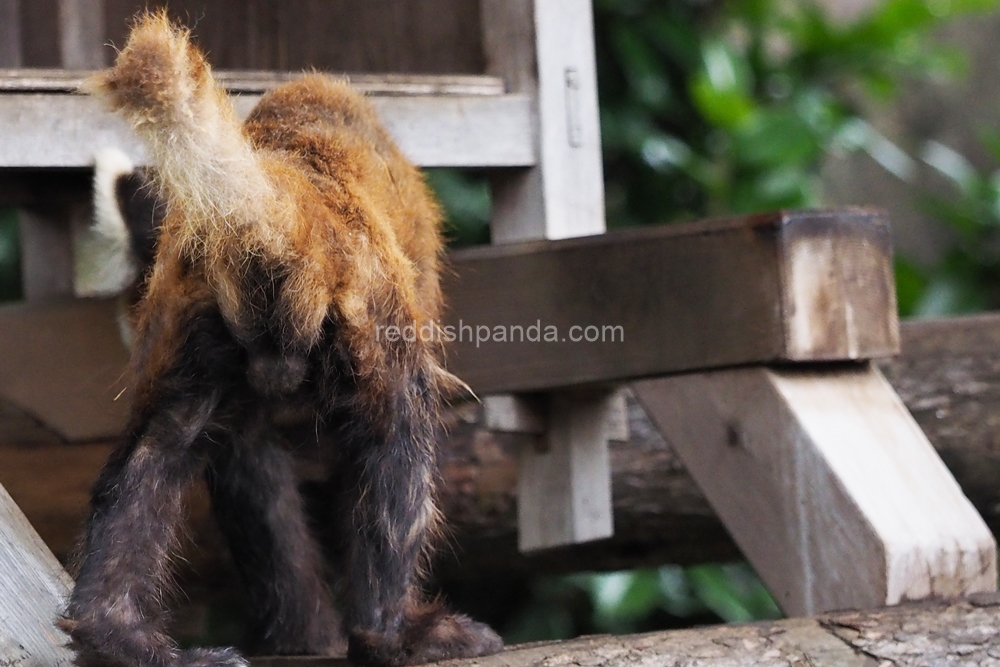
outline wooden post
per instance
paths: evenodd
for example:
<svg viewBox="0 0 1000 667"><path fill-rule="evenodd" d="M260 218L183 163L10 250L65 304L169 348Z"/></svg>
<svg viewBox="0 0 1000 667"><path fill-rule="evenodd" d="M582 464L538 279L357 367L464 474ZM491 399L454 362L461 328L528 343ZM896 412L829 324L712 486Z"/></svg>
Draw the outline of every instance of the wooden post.
<svg viewBox="0 0 1000 667"><path fill-rule="evenodd" d="M36 300L73 294L73 229L88 225L91 216L88 197L77 200L20 212L19 220L22 242L22 281L25 299ZM104 0L57 0L60 59L62 67L69 69L96 69L104 66Z"/></svg>
<svg viewBox="0 0 1000 667"><path fill-rule="evenodd" d="M0 486L0 620L0 663L7 665L37 665L49 667L65 667L72 664L73 655L65 646L67 638L54 626L72 586L72 581L4 489Z"/></svg>
<svg viewBox="0 0 1000 667"><path fill-rule="evenodd" d="M754 367L638 381L631 386L662 434L673 444L712 505L782 608L792 616L848 608L869 608L929 597L952 597L997 589L996 545L992 535L880 371L866 363L797 369Z"/></svg>
<svg viewBox="0 0 1000 667"><path fill-rule="evenodd" d="M89 208L84 201L74 205L27 209L20 211L19 219L22 249L22 284L25 299L30 301L73 295L73 244L71 231L72 227L86 224L89 219Z"/></svg>
<svg viewBox="0 0 1000 667"><path fill-rule="evenodd" d="M63 68L82 70L99 69L105 66L105 13L104 0L58 0L60 60Z"/></svg>
<svg viewBox="0 0 1000 667"><path fill-rule="evenodd" d="M22 62L21 35L20 6L20 0L0 0L0 68L16 68L21 66Z"/></svg>
<svg viewBox="0 0 1000 667"><path fill-rule="evenodd" d="M524 170L511 170L493 179L493 210L491 230L494 243L593 235L605 232L603 189L592 12L589 0L483 0L480 8L488 73L504 76L510 91L534 96L538 165ZM622 404L606 391L585 397L573 394L556 395L550 400L544 447L524 449L520 463L518 496L520 548L525 551L604 538L613 535L607 419ZM488 399L485 408L489 421L498 404Z"/></svg>

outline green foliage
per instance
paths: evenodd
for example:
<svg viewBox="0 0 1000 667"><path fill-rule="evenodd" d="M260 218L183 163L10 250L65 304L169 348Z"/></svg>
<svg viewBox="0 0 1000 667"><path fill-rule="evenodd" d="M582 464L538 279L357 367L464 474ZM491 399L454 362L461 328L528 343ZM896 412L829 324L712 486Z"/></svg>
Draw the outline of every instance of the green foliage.
<svg viewBox="0 0 1000 667"><path fill-rule="evenodd" d="M609 225L620 226L788 207L816 207L822 199L818 173L822 158L829 152L864 149L889 168L900 169L900 155L861 118L859 102L865 94L887 99L908 75L937 76L960 72L964 60L953 50L931 46L930 31L957 14L995 8L994 0L887 0L853 22L831 22L817 3L776 0L745 0L726 3L689 0L596 0L597 46Z"/></svg>
<svg viewBox="0 0 1000 667"><path fill-rule="evenodd" d="M445 233L451 247L460 247L490 243L489 227L491 208L490 191L485 178L480 175L470 174L453 169L427 169L425 175L428 185L433 189L442 206L445 217Z"/></svg>
<svg viewBox="0 0 1000 667"><path fill-rule="evenodd" d="M929 142L922 152L922 159L950 182L952 191L949 197L924 197L922 203L924 208L951 230L952 241L942 261L936 266L923 270L912 264L904 264L896 270L901 314L919 317L971 312L1000 308L1000 133L990 132L983 134L981 143L993 161L993 169L978 170L960 154L936 142Z"/></svg>
<svg viewBox="0 0 1000 667"><path fill-rule="evenodd" d="M508 643L566 638L581 634L604 633L630 633L662 628L721 622L739 622L780 617L781 613L752 570L745 564L703 565L692 567L667 566L657 569L615 572L540 579L535 582L532 602L513 621L504 634Z"/></svg>

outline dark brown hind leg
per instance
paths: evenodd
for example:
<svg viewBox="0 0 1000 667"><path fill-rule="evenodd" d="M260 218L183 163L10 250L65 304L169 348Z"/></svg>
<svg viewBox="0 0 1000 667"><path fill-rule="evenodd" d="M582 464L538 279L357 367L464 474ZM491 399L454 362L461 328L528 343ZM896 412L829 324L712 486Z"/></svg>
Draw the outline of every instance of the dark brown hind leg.
<svg viewBox="0 0 1000 667"><path fill-rule="evenodd" d="M339 439L344 455L337 468L343 507L342 544L345 603L345 626L349 639L348 657L357 665L396 665L417 664L449 658L472 657L496 652L503 647L500 638L489 627L427 601L421 587L427 551L436 534L439 521L434 489L437 473L435 442L438 403L433 390L420 374L408 380L382 410L353 412L347 418ZM384 423L371 415L385 414Z"/></svg>
<svg viewBox="0 0 1000 667"><path fill-rule="evenodd" d="M68 604L63 626L70 635L80 665L108 667L208 667L245 665L245 661L233 649L195 649L182 652L163 631L163 617L171 583L171 561L176 555L179 530L184 520L184 494L191 482L203 475L212 438L206 437L233 405L240 405L239 395L245 382L243 353L233 342L217 309L192 312L183 323L183 344L170 361L169 368L149 381L150 389L138 393L130 427L124 443L106 464L93 489L91 511L77 581ZM149 333L136 352L141 355L158 348Z"/></svg>
<svg viewBox="0 0 1000 667"><path fill-rule="evenodd" d="M205 649L182 651L161 631L165 597L169 595L171 560L176 552L179 528L184 519L183 498L188 485L202 472L205 459L197 441L212 418L217 400L213 391L199 397L179 398L161 405L112 457L104 468L94 488L91 514L80 571L62 624L71 637L78 664L125 667L240 666L246 664L236 651L225 649Z"/></svg>
<svg viewBox="0 0 1000 667"><path fill-rule="evenodd" d="M346 642L342 635L340 618L332 606L325 579L321 555L304 517L291 455L276 445L271 430L262 415L248 415L213 447L207 477L214 511L250 598L249 650L253 653L278 655L305 654L323 655L344 654Z"/></svg>

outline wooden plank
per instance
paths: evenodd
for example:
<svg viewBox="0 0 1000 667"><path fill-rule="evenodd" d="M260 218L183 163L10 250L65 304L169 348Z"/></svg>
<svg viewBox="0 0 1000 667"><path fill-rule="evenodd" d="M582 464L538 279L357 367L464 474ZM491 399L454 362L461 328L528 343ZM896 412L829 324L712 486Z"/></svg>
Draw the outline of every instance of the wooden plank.
<svg viewBox="0 0 1000 667"><path fill-rule="evenodd" d="M478 31L478 4L476 0L424 0L403 2L392 0L237 0L108 0L108 37L119 47L125 43L129 21L135 13L146 7L167 7L172 15L192 27L196 43L212 56L213 63L219 67L247 69L252 68L297 69L312 67L336 70L380 72L481 72L483 68Z"/></svg>
<svg viewBox="0 0 1000 667"><path fill-rule="evenodd" d="M535 161L528 99L521 95L486 96L482 95L379 95L372 98L374 106L405 154L422 167L506 167L531 165ZM0 126L4 127L4 141L0 142L0 168L80 168L92 166L94 153L101 148L119 147L138 165L145 164L146 155L138 140L118 117L105 113L95 100L83 96L39 93L0 93ZM257 103L258 95L246 94L235 99L238 111L245 115Z"/></svg>
<svg viewBox="0 0 1000 667"><path fill-rule="evenodd" d="M482 5L483 39L489 73L504 75L510 88L533 97L539 155L539 165L519 173L508 173L493 180L491 234L494 243L576 237L604 232L603 186L591 7L589 0L564 0L541 2L519 0L503 3L487 0ZM613 533L607 439L612 430L605 420L621 421L610 391L597 396L579 397L555 396L551 401L545 452L528 447L522 454L519 492L520 544L523 551L604 538Z"/></svg>
<svg viewBox="0 0 1000 667"><path fill-rule="evenodd" d="M61 54L59 40L58 11L58 0L21 0L20 6L21 14L21 42L22 56L20 65L24 67L61 67Z"/></svg>
<svg viewBox="0 0 1000 667"><path fill-rule="evenodd" d="M877 213L860 209L821 212L785 212L714 221L622 231L587 238L464 250L452 254L444 283L449 312L445 321L457 339L449 345L448 366L480 393L539 390L741 364L786 361L821 361L890 356L899 350L888 223ZM821 282L801 267L818 255L828 258ZM501 332L508 342L497 342Z"/></svg>
<svg viewBox="0 0 1000 667"><path fill-rule="evenodd" d="M491 229L494 241L501 243L543 238L556 239L602 233L605 229L603 187L592 12L589 0L510 1L489 0L482 5L484 45L489 73L504 76L510 90L527 93L537 99L535 110L538 126L538 166L526 172L501 176L494 184L494 209Z"/></svg>
<svg viewBox="0 0 1000 667"><path fill-rule="evenodd" d="M73 69L97 69L105 66L105 21L104 0L58 0L59 36L61 66Z"/></svg>
<svg viewBox="0 0 1000 667"><path fill-rule="evenodd" d="M41 208L23 209L18 212L22 255L22 284L25 301L34 301L56 297L68 297L73 295L74 270L73 265L73 243L70 230L74 220L79 224L91 216L86 202L78 202L76 206L49 206Z"/></svg>
<svg viewBox="0 0 1000 667"><path fill-rule="evenodd" d="M934 596L949 597L997 589L996 544L991 534L888 383L874 367L867 365L783 370L755 367L647 380L632 384L635 393L663 434L675 447L729 530L783 609L794 616L835 609L878 606Z"/></svg>
<svg viewBox="0 0 1000 667"><path fill-rule="evenodd" d="M895 608L842 612L811 619L793 619L745 624L735 624L617 636L601 635L584 637L567 641L541 642L511 647L499 654L471 660L449 661L453 667L539 667L545 665L587 665L591 667L645 667L652 664L691 667L912 667L964 665L995 667L1000 649L1000 609L995 596L977 596L967 600L928 604L910 604ZM346 667L346 661L340 658L266 657L250 659L252 667Z"/></svg>
<svg viewBox="0 0 1000 667"><path fill-rule="evenodd" d="M876 214L859 210L831 212L785 213L610 233L596 237L504 246L452 253L444 287L450 312L445 323L464 338L449 345L448 366L480 393L539 391L743 364L795 361L824 361L888 356L898 351L898 322L886 299L892 288L887 224ZM51 315L0 306L0 340L24 341L33 337L32 326L42 326L60 352L60 363L79 377L105 377L101 359L125 359L115 332L113 303L53 304ZM811 238L813 234L828 235L845 258L857 254L853 279L838 290L821 289L810 297L796 282L782 283L782 269L797 246L784 238ZM865 322L868 329L833 328L823 338L786 338L788 314L781 309L794 292L798 305L821 321L837 323L850 306L855 323ZM45 392L61 384L61 369L35 376L39 404L19 403L35 415L47 414ZM19 344L22 372L47 367L48 351ZM606 342L572 342L568 337L587 335L586 329L570 331L572 326L622 327L605 331ZM524 343L494 341L495 325L524 338ZM95 437L116 433L119 422L109 421L105 431L83 428ZM69 419L49 421L63 433L76 432ZM550 325L568 340L544 341ZM82 412L100 412L82 393L76 400L91 406ZM491 337L490 341L474 342L481 326ZM802 347L802 340L813 340L814 348ZM49 327L47 316L62 324ZM91 314L74 315L81 307Z"/></svg>
<svg viewBox="0 0 1000 667"><path fill-rule="evenodd" d="M22 61L21 46L21 33L20 6L21 0L0 0L0 68L20 67Z"/></svg>
<svg viewBox="0 0 1000 667"><path fill-rule="evenodd" d="M37 665L67 667L73 663L72 653L65 646L67 639L55 626L55 622L61 612L73 582L38 536L5 490L0 486L0 663L17 667Z"/></svg>
<svg viewBox="0 0 1000 667"><path fill-rule="evenodd" d="M127 401L115 401L124 388L120 382L128 354L120 340L114 303L109 301L68 300L64 302L8 305L0 309L0 348L3 352L3 362L0 366L0 396L26 411L66 439L73 440L91 440L119 433L127 413Z"/></svg>
<svg viewBox="0 0 1000 667"><path fill-rule="evenodd" d="M611 432L607 425L616 406L613 392L600 389L589 392L560 392L550 396L547 433L538 440L523 447L518 468L518 542L520 551L525 552L606 538L613 534L613 512L611 500L610 458L607 445Z"/></svg>
<svg viewBox="0 0 1000 667"><path fill-rule="evenodd" d="M383 74L331 73L347 79L354 87L368 95L500 96L504 94L505 86L501 77L486 75L429 75L390 73ZM76 93L92 71L68 68L58 69L33 68L29 69L0 68L0 93ZM302 72L261 70L213 70L213 75L229 93L259 94L300 77Z"/></svg>

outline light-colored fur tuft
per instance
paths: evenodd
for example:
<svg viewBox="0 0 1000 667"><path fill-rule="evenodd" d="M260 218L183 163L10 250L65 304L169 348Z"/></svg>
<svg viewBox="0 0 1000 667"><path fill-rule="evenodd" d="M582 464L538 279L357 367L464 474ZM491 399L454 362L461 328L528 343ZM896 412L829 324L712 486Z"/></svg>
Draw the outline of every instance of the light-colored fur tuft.
<svg viewBox="0 0 1000 667"><path fill-rule="evenodd" d="M118 56L115 66L88 79L84 90L104 100L111 109L119 111L148 145L169 210L175 210L187 222L184 237L192 246L188 251L199 256L224 246L215 237L236 232L251 245L255 243L271 250L275 239L272 228L283 212L283 205L261 163L261 155L245 140L240 122L224 90L214 80L205 57L190 43L188 31L172 24L163 10L139 16L126 46Z"/></svg>
<svg viewBox="0 0 1000 667"><path fill-rule="evenodd" d="M118 178L132 173L134 166L126 154L116 148L106 148L95 154L95 172L93 184L94 217L92 225L78 232L74 254L74 289L77 296L86 297L99 297L116 296L132 285L138 276L138 267L132 251L129 232L117 199L116 189Z"/></svg>

